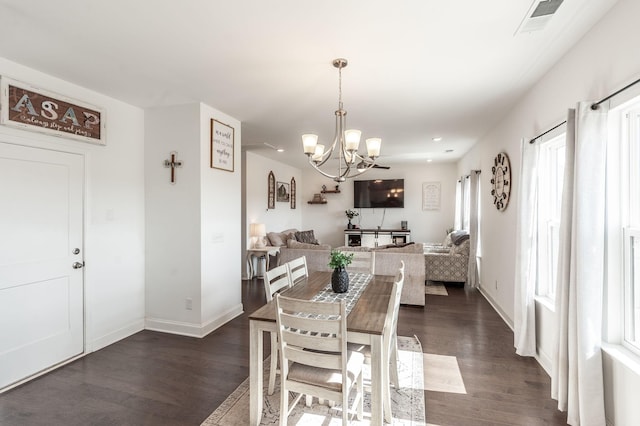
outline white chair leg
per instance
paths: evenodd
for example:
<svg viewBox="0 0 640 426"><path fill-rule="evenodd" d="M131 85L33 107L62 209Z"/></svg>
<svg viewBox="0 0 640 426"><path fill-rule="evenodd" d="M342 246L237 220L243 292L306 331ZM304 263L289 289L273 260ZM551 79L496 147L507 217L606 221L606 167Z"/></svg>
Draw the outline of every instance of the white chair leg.
<svg viewBox="0 0 640 426"><path fill-rule="evenodd" d="M277 333L271 333L271 355L269 376L268 395L272 395L274 392L276 376L279 355L278 350Z"/></svg>
<svg viewBox="0 0 640 426"><path fill-rule="evenodd" d="M305 401L305 405L308 407L310 407L312 405L312 401L313 397L310 395L306 395ZM319 403L322 404L322 400L320 398Z"/></svg>
<svg viewBox="0 0 640 426"><path fill-rule="evenodd" d="M285 386L284 380L282 380L281 383L280 411L279 426L287 426L288 416L289 412L288 403L288 399L289 397L288 392Z"/></svg>
<svg viewBox="0 0 640 426"><path fill-rule="evenodd" d="M357 391L359 395L359 398L357 410L357 419L362 422L363 414L363 401L364 397L363 380L363 375L361 372L360 377L360 378L357 385Z"/></svg>
<svg viewBox="0 0 640 426"><path fill-rule="evenodd" d="M399 379L398 372L398 357L397 340L394 334L394 338L392 344L390 358L391 363L390 378L391 382L396 389L400 389Z"/></svg>

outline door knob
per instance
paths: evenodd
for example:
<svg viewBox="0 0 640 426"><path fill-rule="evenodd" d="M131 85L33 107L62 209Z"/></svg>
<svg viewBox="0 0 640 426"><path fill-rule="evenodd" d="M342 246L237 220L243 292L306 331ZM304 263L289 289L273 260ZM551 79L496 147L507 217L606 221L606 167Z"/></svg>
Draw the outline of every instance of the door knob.
<svg viewBox="0 0 640 426"><path fill-rule="evenodd" d="M84 267L84 263L82 262L74 262L72 266L74 270L75 269L80 269Z"/></svg>

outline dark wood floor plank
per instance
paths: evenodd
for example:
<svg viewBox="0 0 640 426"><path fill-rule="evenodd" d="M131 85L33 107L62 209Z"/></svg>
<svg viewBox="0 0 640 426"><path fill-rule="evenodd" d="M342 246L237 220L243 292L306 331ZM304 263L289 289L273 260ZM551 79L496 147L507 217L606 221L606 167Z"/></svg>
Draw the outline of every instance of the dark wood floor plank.
<svg viewBox="0 0 640 426"><path fill-rule="evenodd" d="M248 375L249 350L248 315L264 303L262 280L242 281L244 314L202 339L149 331L141 332L8 392L0 396L0 425L16 426L65 425L168 425L199 425ZM556 410L556 402L549 398L550 384L548 376L534 360L516 356L513 347L513 333L479 293L448 286L449 296L427 296L427 308L401 307L398 327L400 335L417 335L425 353L456 356L467 391L466 395L425 391L427 422L443 426L536 425L566 425L566 416ZM268 339L265 339L265 357L269 354Z"/></svg>

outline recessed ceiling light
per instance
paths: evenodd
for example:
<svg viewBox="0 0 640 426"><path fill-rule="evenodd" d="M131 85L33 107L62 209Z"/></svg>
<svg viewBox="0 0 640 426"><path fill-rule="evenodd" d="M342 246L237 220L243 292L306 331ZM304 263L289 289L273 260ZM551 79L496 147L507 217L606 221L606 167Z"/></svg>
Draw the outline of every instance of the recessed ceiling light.
<svg viewBox="0 0 640 426"><path fill-rule="evenodd" d="M434 137L431 139L435 142L443 141L442 140L443 138L439 136L435 137Z"/></svg>
<svg viewBox="0 0 640 426"><path fill-rule="evenodd" d="M282 153L280 152L284 152L284 149L282 148L279 148L275 151Z"/></svg>
<svg viewBox="0 0 640 426"><path fill-rule="evenodd" d="M426 161L428 162L432 162L433 160L430 158L429 157Z"/></svg>

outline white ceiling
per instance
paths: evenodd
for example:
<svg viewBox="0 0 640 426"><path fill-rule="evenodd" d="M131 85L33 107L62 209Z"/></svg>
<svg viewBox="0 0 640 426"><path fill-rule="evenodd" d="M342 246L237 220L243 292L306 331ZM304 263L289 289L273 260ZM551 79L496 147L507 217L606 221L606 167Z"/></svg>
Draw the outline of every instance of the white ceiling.
<svg viewBox="0 0 640 426"><path fill-rule="evenodd" d="M288 0L66 0L62 2L47 0L0 0L0 56L141 107L149 107L201 101L242 121L242 146L301 168L307 160L302 153L300 134L318 133L322 142L333 138L338 72L330 63L339 56L349 59L349 66L343 70L343 96L349 127L363 130L363 138L377 136L383 139L381 162L390 164L407 161L453 161L459 158L500 119L538 79L615 4L617 0L565 0L544 31L514 35L533 0L400 0L324 0L320 1ZM285 148L280 154L263 143ZM436 135L445 138L442 142L431 141Z"/></svg>

